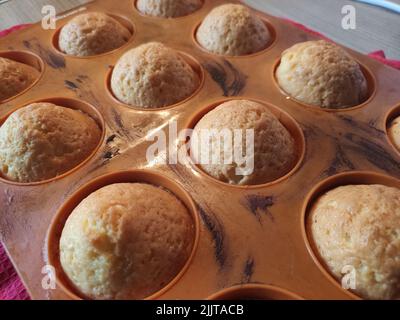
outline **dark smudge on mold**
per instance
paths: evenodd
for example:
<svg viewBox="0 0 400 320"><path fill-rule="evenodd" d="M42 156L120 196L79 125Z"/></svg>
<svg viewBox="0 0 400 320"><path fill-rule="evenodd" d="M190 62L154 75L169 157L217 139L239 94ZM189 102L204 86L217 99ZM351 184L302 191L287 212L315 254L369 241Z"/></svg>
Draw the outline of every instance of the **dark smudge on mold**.
<svg viewBox="0 0 400 320"><path fill-rule="evenodd" d="M357 129L364 132L369 135L374 134L375 136L379 136L384 135L384 132L376 127L375 124L376 120L373 120L368 123L357 121L352 117L347 115L340 114L336 116L348 125L352 127L352 129Z"/></svg>
<svg viewBox="0 0 400 320"><path fill-rule="evenodd" d="M344 168L354 170L356 169L354 165L348 158L338 140L335 145L336 145L336 150L334 159L331 162L328 168L324 171L322 175L325 176L330 176L342 171L343 171Z"/></svg>
<svg viewBox="0 0 400 320"><path fill-rule="evenodd" d="M74 80L66 80L64 81L64 85L69 89L75 92L79 98L86 100L88 102L93 104L97 106L102 104L101 103L96 94L93 93L95 90L92 85L92 83L91 79L87 76L82 75L78 75Z"/></svg>
<svg viewBox="0 0 400 320"><path fill-rule="evenodd" d="M118 126L119 127L123 128L124 127L123 122L123 121L120 114L115 110L113 110L113 118L116 123Z"/></svg>
<svg viewBox="0 0 400 320"><path fill-rule="evenodd" d="M115 157L119 155L120 155L120 150L118 147L114 146L113 147L113 143L117 137L117 135L115 134L111 134L106 140L106 144L104 152L102 154L103 164L106 163Z"/></svg>
<svg viewBox="0 0 400 320"><path fill-rule="evenodd" d="M120 154L120 152L119 148L115 147L111 147L104 151L102 155L103 161L104 159L106 163L115 157Z"/></svg>
<svg viewBox="0 0 400 320"><path fill-rule="evenodd" d="M255 262L253 258L252 257L248 257L248 259L247 259L243 270L243 274L241 284L243 284L251 282L251 279L254 273Z"/></svg>
<svg viewBox="0 0 400 320"><path fill-rule="evenodd" d="M203 208L199 206L199 212L200 216L208 230L211 234L213 239L215 252L215 257L217 261L221 268L223 268L225 264L227 256L225 251L224 241L225 243L225 237L224 233L223 226L220 222L215 215L212 215L206 212Z"/></svg>
<svg viewBox="0 0 400 320"><path fill-rule="evenodd" d="M203 63L203 66L207 71L215 82L219 85L222 90L225 97L236 96L240 94L246 85L247 76L243 74L240 70L236 69L233 64L223 58L221 63L216 61Z"/></svg>
<svg viewBox="0 0 400 320"><path fill-rule="evenodd" d="M90 78L86 75L78 75L76 80L80 83L83 83L84 81L89 79Z"/></svg>
<svg viewBox="0 0 400 320"><path fill-rule="evenodd" d="M103 150L101 159L103 160L102 165L108 163L109 161L117 156L121 155L121 151L118 143L115 141L119 139L119 136L115 133L113 133L106 138L104 152Z"/></svg>
<svg viewBox="0 0 400 320"><path fill-rule="evenodd" d="M65 80L64 83L67 88L71 90L73 90L73 91L78 89L78 87L74 82L69 80Z"/></svg>
<svg viewBox="0 0 400 320"><path fill-rule="evenodd" d="M135 135L130 132L131 131L125 128L120 112L119 114L115 109L113 110L112 111L112 118L114 123L109 125L111 125L111 126L116 132L120 138L124 138L127 141L131 141L137 138Z"/></svg>
<svg viewBox="0 0 400 320"><path fill-rule="evenodd" d="M306 139L309 139L313 137L318 136L317 128L312 126L304 126L303 124L303 132Z"/></svg>
<svg viewBox="0 0 400 320"><path fill-rule="evenodd" d="M55 69L61 69L66 67L66 63L64 57L53 52L43 47L36 38L34 38L30 40L25 40L24 39L23 44L26 48L35 52L44 59L49 66Z"/></svg>
<svg viewBox="0 0 400 320"><path fill-rule="evenodd" d="M210 234L212 238L214 245L215 257L216 261L221 269L222 269L227 267L228 253L227 244L225 240L225 232L223 224L215 213L213 213L206 203L200 204L201 199L194 199L196 202L200 218L202 219L206 228ZM187 191L195 198L199 193L199 189L197 185L193 184L193 177L187 169L186 167L177 165L168 164L168 166L176 175Z"/></svg>
<svg viewBox="0 0 400 320"><path fill-rule="evenodd" d="M113 134L109 136L106 140L106 144L108 144L114 141L116 137L116 134Z"/></svg>
<svg viewBox="0 0 400 320"><path fill-rule="evenodd" d="M343 136L347 139L349 144L348 148L355 152L361 154L371 163L377 167L386 171L387 172L400 172L400 163L394 159L390 153L382 146L370 139L356 134L348 133Z"/></svg>
<svg viewBox="0 0 400 320"><path fill-rule="evenodd" d="M246 196L245 197L243 202L242 200L242 204L261 222L262 215L267 215L274 223L274 218L272 214L269 209L269 208L273 206L275 202L275 200L273 196L264 196L255 194L251 194Z"/></svg>

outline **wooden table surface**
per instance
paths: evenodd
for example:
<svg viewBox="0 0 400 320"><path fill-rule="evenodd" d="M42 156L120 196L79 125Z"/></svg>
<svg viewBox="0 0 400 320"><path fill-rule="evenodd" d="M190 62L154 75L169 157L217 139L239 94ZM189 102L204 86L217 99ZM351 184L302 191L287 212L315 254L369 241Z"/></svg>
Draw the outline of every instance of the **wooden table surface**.
<svg viewBox="0 0 400 320"><path fill-rule="evenodd" d="M388 58L400 59L400 15L389 11L352 1L336 0L244 0L250 5L274 15L292 19L324 34L339 43L364 53L382 49L386 52ZM89 1L85 0L0 0L0 30L17 24L37 21L41 19L41 9L43 5L52 4L59 13ZM342 15L341 10L345 4L352 4L356 9L356 30L344 30L341 26ZM390 0L399 4L400 0Z"/></svg>

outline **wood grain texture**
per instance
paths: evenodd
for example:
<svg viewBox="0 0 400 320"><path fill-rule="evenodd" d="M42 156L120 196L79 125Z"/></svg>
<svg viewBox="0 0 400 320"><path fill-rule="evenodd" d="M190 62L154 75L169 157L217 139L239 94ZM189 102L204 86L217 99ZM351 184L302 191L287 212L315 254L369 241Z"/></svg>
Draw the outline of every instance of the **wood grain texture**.
<svg viewBox="0 0 400 320"><path fill-rule="evenodd" d="M18 24L33 23L41 20L42 16L41 10L43 6L48 5L53 5L55 8L57 13L61 13L83 4L90 2L89 0L37 0L33 1L29 0L10 0L2 4L0 1L0 30L8 28Z"/></svg>
<svg viewBox="0 0 400 320"><path fill-rule="evenodd" d="M360 52L366 53L382 49L386 53L388 58L400 59L400 15L386 10L359 3L352 1L332 0L245 0L248 4L260 10L276 16L292 19L322 33L333 40L337 42ZM356 9L356 23L357 25L355 30L344 30L341 26L341 21L343 16L341 12L342 7L348 4L353 5ZM400 0L391 0L400 4Z"/></svg>
<svg viewBox="0 0 400 320"><path fill-rule="evenodd" d="M381 49L385 51L388 58L400 59L400 15L388 11L352 1L335 0L245 0L246 3L260 10L276 16L292 19L322 33L337 42L360 52L365 53ZM41 19L41 6L49 4L54 5L58 13L62 12L83 4L89 2L88 0L10 0L2 5L0 1L0 30L22 23L35 22ZM346 31L341 28L341 8L347 4L355 5L357 12L357 30ZM392 1L400 4L400 0L392 0Z"/></svg>

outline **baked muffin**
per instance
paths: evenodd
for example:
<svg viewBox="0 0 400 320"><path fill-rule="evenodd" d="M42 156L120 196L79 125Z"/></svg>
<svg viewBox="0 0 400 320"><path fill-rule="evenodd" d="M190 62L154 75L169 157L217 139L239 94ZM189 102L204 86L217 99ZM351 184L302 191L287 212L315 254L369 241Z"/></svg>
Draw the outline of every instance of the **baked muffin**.
<svg viewBox="0 0 400 320"><path fill-rule="evenodd" d="M32 67L28 65L11 60L6 58L0 57L0 102L7 99L12 97L18 94L30 86L34 82L38 79L39 75L39 71Z"/></svg>
<svg viewBox="0 0 400 320"><path fill-rule="evenodd" d="M356 287L355 292L362 297L370 299L400 299L400 189L377 185L348 185L331 190L317 200L310 213L311 234L320 255L333 275L340 281L343 277L342 271L345 266L353 266L356 273Z"/></svg>
<svg viewBox="0 0 400 320"><path fill-rule="evenodd" d="M111 79L111 87L115 97L122 102L132 106L146 108L159 108L174 104L188 98L197 88L199 84L199 77L187 62L174 50L167 47L160 43L153 42L142 45L131 50L124 54L117 63L113 71Z"/></svg>
<svg viewBox="0 0 400 320"><path fill-rule="evenodd" d="M358 63L343 49L329 42L321 40L322 41L310 41L297 44L285 51L282 55L280 64L276 71L276 78L281 88L289 95L302 102L324 108L338 109L352 107L358 105L366 100L368 93L367 81Z"/></svg>
<svg viewBox="0 0 400 320"><path fill-rule="evenodd" d="M391 140L395 146L399 149L400 149L400 116L398 117L392 121L388 130L388 134Z"/></svg>
<svg viewBox="0 0 400 320"><path fill-rule="evenodd" d="M131 36L131 32L123 25L118 21L109 15L99 12L90 12L76 16L61 29L59 37L59 47L61 51L67 54L75 56L92 56L108 52L118 48L125 44Z"/></svg>
<svg viewBox="0 0 400 320"><path fill-rule="evenodd" d="M83 161L93 152L99 141L101 134L99 127L93 119L82 112L48 103L33 103L12 113L0 128L0 169L3 176L10 180L24 183L41 181L53 178L68 171Z"/></svg>
<svg viewBox="0 0 400 320"><path fill-rule="evenodd" d="M81 202L70 215L63 229L60 241L60 258L61 264L66 274L77 289L87 297L94 299L143 299L155 293L167 285L182 269L189 257L193 246L193 222L186 208L175 196L161 188L146 184L138 183L120 183L106 186L94 192Z"/></svg>
<svg viewBox="0 0 400 320"><path fill-rule="evenodd" d="M209 13L199 27L197 33L197 39L200 45L212 53L235 56L251 54L262 50L266 48L271 38L268 28L258 16L253 13L247 7L237 4L226 4L215 8Z"/></svg>
<svg viewBox="0 0 400 320"><path fill-rule="evenodd" d="M263 105L259 103L245 100L232 100L222 104L206 114L196 125L192 136L191 153L196 164L209 175L225 183L241 185L253 185L267 183L282 177L292 169L296 158L296 151L293 137L274 115ZM248 163L239 163L229 158L224 156L226 151L228 155L240 154L248 160L254 160L254 166L254 170L240 174L237 169L250 168ZM227 130L234 138L236 129L242 131L242 147L233 141L222 139L220 134ZM246 130L254 130L254 159L251 154L246 154ZM204 130L210 130L210 138L203 134ZM211 159L219 159L219 161L211 161ZM210 159L209 162L203 159ZM224 141L228 141L226 146Z"/></svg>
<svg viewBox="0 0 400 320"><path fill-rule="evenodd" d="M136 5L138 10L142 13L147 15L152 16L167 18L171 18L184 16L194 12L199 9L202 5L202 0L138 0Z"/></svg>

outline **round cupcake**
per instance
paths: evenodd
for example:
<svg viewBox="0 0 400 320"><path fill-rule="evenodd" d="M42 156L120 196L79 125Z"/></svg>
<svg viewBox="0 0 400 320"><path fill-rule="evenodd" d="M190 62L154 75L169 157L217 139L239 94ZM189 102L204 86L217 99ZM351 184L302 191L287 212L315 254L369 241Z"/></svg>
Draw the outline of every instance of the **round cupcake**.
<svg viewBox="0 0 400 320"><path fill-rule="evenodd" d="M11 60L6 58L0 57L0 102L7 99L12 97L18 94L30 86L34 82L38 79L39 75L39 71L32 67L28 65Z"/></svg>
<svg viewBox="0 0 400 320"><path fill-rule="evenodd" d="M355 292L362 297L369 299L400 299L400 189L377 185L348 185L331 190L317 200L311 209L309 221L312 238L321 257L325 262L328 268L339 281L344 277L343 271L345 266L349 266L355 269Z"/></svg>
<svg viewBox="0 0 400 320"><path fill-rule="evenodd" d="M142 45L131 50L124 54L117 63L113 71L111 79L111 88L116 98L126 104L137 107L146 108L158 108L168 106L179 102L189 97L196 90L199 85L199 77L189 64L183 59L179 53L174 50L167 47L160 43L154 42Z"/></svg>
<svg viewBox="0 0 400 320"><path fill-rule="evenodd" d="M302 102L323 108L338 109L352 107L357 105L363 102L367 99L368 91L367 81L358 63L343 49L329 42L321 40L322 41L310 41L297 44L285 51L282 55L280 64L276 71L276 78L281 88L290 96Z"/></svg>
<svg viewBox="0 0 400 320"><path fill-rule="evenodd" d="M126 43L131 36L131 32L123 25L118 21L109 15L99 12L90 12L76 16L62 28L59 37L59 47L61 51L67 54L80 57L97 55L111 51L120 47Z"/></svg>
<svg viewBox="0 0 400 320"><path fill-rule="evenodd" d="M138 10L142 13L147 15L152 16L167 18L172 18L184 16L194 12L199 9L202 5L202 0L138 0L136 5Z"/></svg>
<svg viewBox="0 0 400 320"><path fill-rule="evenodd" d="M197 40L201 46L212 53L225 55L236 56L251 54L265 49L270 41L271 37L269 30L262 20L249 9L244 6L236 4L226 4L215 8L209 13L199 27L196 34Z"/></svg>
<svg viewBox="0 0 400 320"><path fill-rule="evenodd" d="M63 229L60 241L60 259L62 267L74 286L85 296L94 299L143 299L155 293L164 287L182 270L190 255L194 243L193 230L193 221L186 208L175 196L161 188L146 184L138 183L120 183L106 186L94 192L81 202L70 215Z"/></svg>
<svg viewBox="0 0 400 320"><path fill-rule="evenodd" d="M392 121L388 130L388 134L391 140L396 147L400 150L400 116L399 116Z"/></svg>
<svg viewBox="0 0 400 320"><path fill-rule="evenodd" d="M92 118L82 112L48 103L33 103L12 113L0 128L0 168L2 176L13 181L25 183L42 181L53 178L66 172L75 167L89 156L98 144L101 134L100 128Z"/></svg>
<svg viewBox="0 0 400 320"><path fill-rule="evenodd" d="M263 105L259 103L245 100L233 100L224 103L209 112L196 124L192 137L191 152L193 159L201 169L211 176L225 183L241 185L253 185L267 183L282 177L293 168L296 157L296 149L293 137L277 118ZM238 144L234 137L236 129L242 133L242 145ZM254 130L254 141L246 141L246 130ZM254 155L245 152L250 143L254 143ZM221 139L222 135L227 130L231 134L232 140ZM242 163L238 163L235 154L242 156L248 160ZM250 161L254 164L252 171L246 172L246 168L251 170ZM229 155L233 155L234 159L229 159ZM204 135L205 131L210 136ZM242 169L242 173L237 171Z"/></svg>

